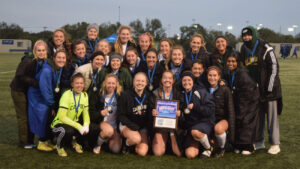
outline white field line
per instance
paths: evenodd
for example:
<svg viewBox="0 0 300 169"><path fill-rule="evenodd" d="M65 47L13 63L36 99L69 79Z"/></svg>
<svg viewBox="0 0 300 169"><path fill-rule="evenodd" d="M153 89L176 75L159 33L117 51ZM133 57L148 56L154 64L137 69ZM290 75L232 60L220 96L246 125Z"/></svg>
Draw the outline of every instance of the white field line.
<svg viewBox="0 0 300 169"><path fill-rule="evenodd" d="M15 70L10 70L12 71L8 71L0 72L0 74L4 74L11 73L15 72Z"/></svg>

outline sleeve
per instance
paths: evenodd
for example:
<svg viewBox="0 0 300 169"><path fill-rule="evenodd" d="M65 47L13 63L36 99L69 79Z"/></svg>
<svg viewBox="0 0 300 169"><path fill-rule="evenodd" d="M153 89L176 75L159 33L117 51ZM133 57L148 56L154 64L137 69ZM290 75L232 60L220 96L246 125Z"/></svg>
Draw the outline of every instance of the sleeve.
<svg viewBox="0 0 300 169"><path fill-rule="evenodd" d="M225 89L225 95L226 101L225 106L227 107L228 115L229 131L229 139L231 143L234 143L235 137L235 115L233 99L232 94L229 88L227 86Z"/></svg>
<svg viewBox="0 0 300 169"><path fill-rule="evenodd" d="M131 129L135 131L139 129L139 126L131 121L127 116L128 96L125 94L128 92L124 92L121 96L119 100L118 99L117 112L118 120L124 125Z"/></svg>
<svg viewBox="0 0 300 169"><path fill-rule="evenodd" d="M194 107L193 108L194 111L199 112L198 115L202 117L209 117L215 114L215 104L213 100L213 98L207 91L203 90L201 90L201 96L200 101L198 98L193 100ZM193 98L195 98L194 96Z"/></svg>
<svg viewBox="0 0 300 169"><path fill-rule="evenodd" d="M86 99L84 100L86 100L84 105L83 114L83 125L85 126L89 126L90 124L89 108L89 104L88 97L87 93L84 93Z"/></svg>
<svg viewBox="0 0 300 169"><path fill-rule="evenodd" d="M104 80L107 73L106 72L107 69L106 68L102 68L104 69L100 69L102 70L100 71L98 76L97 79L97 88L100 89L101 89L101 86Z"/></svg>
<svg viewBox="0 0 300 169"><path fill-rule="evenodd" d="M274 87L275 79L275 78L278 74L278 65L276 57L273 50L272 50L268 52L266 56L266 61L265 59L267 68L266 70L267 72L266 83L267 91L270 92L272 92Z"/></svg>
<svg viewBox="0 0 300 169"><path fill-rule="evenodd" d="M27 59L20 63L20 64L16 72L16 77L20 77L20 79L21 81L29 86L34 86L32 87L37 88L39 87L39 83L38 80L35 79L34 76L30 75L30 71L32 71L35 67L33 63L35 63L31 60L32 61L28 61L28 59Z"/></svg>
<svg viewBox="0 0 300 169"><path fill-rule="evenodd" d="M99 119L101 119L101 115L100 111L104 109L104 103L100 97L101 97L100 94L97 94L93 99L89 99L89 108L90 120L93 122L98 123Z"/></svg>
<svg viewBox="0 0 300 169"><path fill-rule="evenodd" d="M52 106L55 103L54 98L52 83L52 73L50 69L44 68L43 68L40 76L39 85L40 90L42 95L48 106Z"/></svg>
<svg viewBox="0 0 300 169"><path fill-rule="evenodd" d="M124 68L123 70L125 78L124 87L124 89L128 89L131 88L132 84L132 78L129 72L129 71Z"/></svg>

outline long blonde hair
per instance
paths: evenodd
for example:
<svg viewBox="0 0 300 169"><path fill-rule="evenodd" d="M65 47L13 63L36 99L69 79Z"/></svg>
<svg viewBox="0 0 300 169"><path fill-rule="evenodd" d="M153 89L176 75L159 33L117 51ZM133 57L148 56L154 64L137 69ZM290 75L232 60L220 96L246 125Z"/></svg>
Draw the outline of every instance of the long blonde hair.
<svg viewBox="0 0 300 169"><path fill-rule="evenodd" d="M152 35L148 32L146 32L144 33L139 36L139 41L142 37L147 36L148 36L150 41L150 45L149 45L148 49L155 48L154 43L154 39Z"/></svg>
<svg viewBox="0 0 300 169"><path fill-rule="evenodd" d="M111 74L111 73L107 75L106 75L105 79L102 84L102 87L100 91L100 92L103 97L106 93L106 82L108 78L112 77L116 79L117 83L116 94L120 96L121 92L122 94L123 89L121 85L120 86L119 81L117 75Z"/></svg>
<svg viewBox="0 0 300 169"><path fill-rule="evenodd" d="M206 43L204 39L203 35L202 35L198 33L196 34L194 34L191 38L190 43L193 39L193 38L197 37L201 39L201 48L202 46L205 50L206 51L207 51L206 46L205 47Z"/></svg>
<svg viewBox="0 0 300 169"><path fill-rule="evenodd" d="M122 45L119 35L120 34L122 30L126 29L129 30L130 34L131 32L131 28L127 26L123 25L121 25L118 30L118 36L117 40L114 45L115 53L120 53L122 57L124 54L122 49ZM134 40L130 37L129 41L135 44Z"/></svg>
<svg viewBox="0 0 300 169"><path fill-rule="evenodd" d="M46 51L46 57L44 59L48 58L47 57L47 54L48 50L47 43L45 41L41 40L37 40L34 45L33 50L34 58L37 59L36 52L38 46L44 46Z"/></svg>

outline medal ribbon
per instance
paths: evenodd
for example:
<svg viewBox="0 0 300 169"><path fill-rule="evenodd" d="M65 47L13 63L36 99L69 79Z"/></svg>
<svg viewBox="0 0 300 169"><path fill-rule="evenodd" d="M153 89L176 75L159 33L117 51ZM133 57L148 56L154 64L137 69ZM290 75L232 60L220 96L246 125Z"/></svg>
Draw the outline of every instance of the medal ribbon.
<svg viewBox="0 0 300 169"><path fill-rule="evenodd" d="M78 113L79 105L80 105L81 93L79 94L79 98L77 106L76 104L76 100L75 93L73 90L73 96L75 105L75 109L76 113Z"/></svg>
<svg viewBox="0 0 300 169"><path fill-rule="evenodd" d="M185 96L187 107L190 103L193 91L191 90L189 95L189 99L187 93L188 92L184 91L185 95Z"/></svg>
<svg viewBox="0 0 300 169"><path fill-rule="evenodd" d="M90 39L88 39L88 43L90 47L92 52L94 52L94 48L91 43ZM95 40L95 45L93 46L96 46L98 42L99 41Z"/></svg>
<svg viewBox="0 0 300 169"><path fill-rule="evenodd" d="M84 64L86 60L86 56L84 56L83 59L82 63L81 61L77 56L78 62L78 66L80 66Z"/></svg>
<svg viewBox="0 0 300 169"><path fill-rule="evenodd" d="M180 78L181 71L182 69L183 63L181 63L181 64L178 71L175 73L176 77L176 80L179 80ZM171 69L176 69L175 65L171 62Z"/></svg>
<svg viewBox="0 0 300 169"><path fill-rule="evenodd" d="M229 82L231 90L233 87L234 80L235 78L235 72L236 74L235 70L232 75L231 80ZM230 78L230 70L228 70L228 75Z"/></svg>
<svg viewBox="0 0 300 169"><path fill-rule="evenodd" d="M200 50L197 52L196 56L193 55L192 51L191 52L192 61L197 60L198 54L199 54ZM195 58L194 57L195 57Z"/></svg>
<svg viewBox="0 0 300 169"><path fill-rule="evenodd" d="M254 56L254 54L258 45L259 41L257 39L256 42L252 51L248 48L245 46L244 46L248 53L252 55L250 56Z"/></svg>
<svg viewBox="0 0 300 169"><path fill-rule="evenodd" d="M153 69L152 73L151 75L151 71L152 70L148 69L148 73L149 83L152 84L154 75L155 73L157 63L155 63L155 65Z"/></svg>
<svg viewBox="0 0 300 169"><path fill-rule="evenodd" d="M146 62L145 57L142 51L141 52L142 59L144 62L145 60Z"/></svg>
<svg viewBox="0 0 300 169"><path fill-rule="evenodd" d="M104 99L106 106L110 106L111 105L113 100L115 96L115 92L114 92L110 99L108 103L105 101L105 100L107 96L107 93L104 97Z"/></svg>
<svg viewBox="0 0 300 169"><path fill-rule="evenodd" d="M138 103L139 105L143 105L143 103L146 97L146 95L145 93L142 99L142 101L139 101L137 97L135 97L135 99Z"/></svg>
<svg viewBox="0 0 300 169"><path fill-rule="evenodd" d="M172 90L169 97L169 100L172 100L173 94L173 90ZM164 90L162 90L163 95L163 99L166 99Z"/></svg>
<svg viewBox="0 0 300 169"><path fill-rule="evenodd" d="M63 68L60 68L59 75L58 74L57 70L55 70L56 72L56 76L57 78L57 74L58 76L56 83L57 88L59 86L62 73Z"/></svg>
<svg viewBox="0 0 300 169"><path fill-rule="evenodd" d="M92 77L94 86L96 86L96 81L98 74L98 70L96 70L96 74L93 70Z"/></svg>
<svg viewBox="0 0 300 169"><path fill-rule="evenodd" d="M218 85L217 84L216 88L209 88L210 95L213 95L216 90L218 89Z"/></svg>

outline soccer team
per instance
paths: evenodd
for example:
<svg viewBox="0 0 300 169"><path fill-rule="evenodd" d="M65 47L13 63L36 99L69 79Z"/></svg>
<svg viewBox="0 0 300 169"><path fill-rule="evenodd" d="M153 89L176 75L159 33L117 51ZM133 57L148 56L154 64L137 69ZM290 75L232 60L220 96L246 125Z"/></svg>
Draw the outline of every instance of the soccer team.
<svg viewBox="0 0 300 169"><path fill-rule="evenodd" d="M215 40L215 48L212 52L208 52L205 47L205 38L200 34L196 34L191 37L189 49L185 50L181 45L176 44L170 39L162 39L159 44L159 50L155 49L153 36L147 32L139 35L137 45L131 35L131 28L127 26L120 26L117 41L113 44L98 39L99 27L96 23L87 26L87 37L69 42L63 29L55 30L51 39L47 42L39 40L34 44L33 55L25 55L17 68L15 76L11 84L11 95L14 103L17 116L19 133L19 145L27 149L35 148L34 137L38 136L37 150L52 152L55 148L59 156L67 156L66 148L73 147L77 153L81 153L85 150L98 154L103 150L115 153L136 153L142 156L151 153L158 157L166 153L193 158L200 156L204 158L224 156L225 150L246 155L250 155L256 150L265 148L264 141L265 114L267 114L267 128L270 146L268 154L276 154L280 152L280 139L278 117L282 110L282 103L281 86L279 76L279 66L272 47L266 42L258 38L255 29L250 26L243 28L241 34L243 45L239 54L227 42L225 36L218 36ZM176 130L153 128L153 120L157 113L155 106L156 99L177 100L179 104L179 109L176 113L178 120L178 125Z"/></svg>

